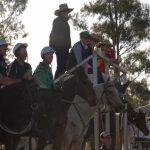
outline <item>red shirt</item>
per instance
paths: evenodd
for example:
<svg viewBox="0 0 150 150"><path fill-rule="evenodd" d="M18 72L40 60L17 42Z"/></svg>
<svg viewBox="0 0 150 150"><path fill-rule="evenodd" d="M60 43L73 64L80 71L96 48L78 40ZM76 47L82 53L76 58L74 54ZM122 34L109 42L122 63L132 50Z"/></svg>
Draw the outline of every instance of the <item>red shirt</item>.
<svg viewBox="0 0 150 150"><path fill-rule="evenodd" d="M113 49L108 49L104 51L104 55L110 59L111 60L115 59L115 50ZM104 73L105 73L105 61L104 60L100 58L101 59L98 59L97 65L99 70Z"/></svg>

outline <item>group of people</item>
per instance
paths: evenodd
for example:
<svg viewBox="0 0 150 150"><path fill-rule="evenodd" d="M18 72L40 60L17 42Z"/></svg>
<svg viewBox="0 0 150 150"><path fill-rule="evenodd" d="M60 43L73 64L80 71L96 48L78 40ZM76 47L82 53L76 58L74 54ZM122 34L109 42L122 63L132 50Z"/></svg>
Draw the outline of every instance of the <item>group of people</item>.
<svg viewBox="0 0 150 150"><path fill-rule="evenodd" d="M59 9L56 10L54 14L58 17L54 18L52 30L50 34L49 46L44 47L41 51L41 57L43 61L38 65L33 74L32 73L32 68L30 64L25 61L27 57L27 44L23 43L18 43L14 46L13 50L14 56L15 54L16 59L8 65L6 64L5 57L7 49L9 44L4 39L0 39L0 83L1 87L3 87L15 83L22 81L23 79L30 80L35 80L41 88L50 88L54 87L53 76L50 64L52 63L54 53L56 54L57 62L57 69L55 75L55 80L57 78L66 71L78 64L93 53L94 46L96 46L100 53L104 54L104 55L112 60L115 60L115 52L113 48L111 43L107 40L100 42L98 36L93 33L91 34L87 31L82 31L79 35L79 41L71 47L70 28L68 22L70 15L69 13L74 9L72 8L68 8L67 3L59 5ZM97 64L98 70L98 75L99 83L104 82L104 78L103 74L105 74L105 64L104 59L98 58ZM87 61L82 67L87 75L92 73L92 60ZM71 49L69 53L70 47Z"/></svg>
<svg viewBox="0 0 150 150"><path fill-rule="evenodd" d="M5 39L0 39L0 88L13 84L20 82L23 80L33 80L42 88L54 88L54 81L52 72L51 65L53 58L53 54L56 53L57 63L57 69L55 73L55 79L57 78L66 71L70 69L76 65L80 63L86 58L92 54L95 46L99 52L97 53L104 55L110 59L111 61L115 61L115 51L112 44L107 40L101 42L98 36L94 33L90 34L88 31L84 31L80 32L79 37L79 41L71 47L70 28L68 22L69 17L70 19L70 13L74 8L68 8L67 3L59 5L59 9L56 10L54 14L58 17L54 18L52 30L50 34L49 42L49 46L44 47L41 51L41 56L42 60L36 68L32 74L32 68L30 64L26 60L28 55L27 50L28 45L25 43L17 43L13 48L13 53L15 57L14 61L7 65L5 57L9 44ZM98 73L98 77L99 83L105 80L104 76L105 72L105 63L102 58L98 57L97 63ZM106 150L110 148L111 142L110 135L104 131L100 136L101 141L103 144L100 149L102 150ZM84 70L86 74L92 74L92 59L82 65L82 69ZM107 142L109 146L106 146Z"/></svg>
<svg viewBox="0 0 150 150"><path fill-rule="evenodd" d="M70 17L70 12L73 11L73 8L68 8L68 6L66 3L64 4L59 5L59 9L56 10L54 14L57 16L54 20L53 23L52 30L50 34L49 41L49 46L50 46L56 51L57 65L57 69L55 75L55 80L57 78L67 70L71 69L73 67L78 64L87 57L91 55L93 53L93 49L96 44L99 49L105 56L110 58L113 62L115 59L115 50L111 47L113 46L108 40L102 41L100 43L100 40L98 36L94 33L91 34L87 31L82 31L79 35L79 41L76 43L71 47L70 28L68 22L68 21ZM88 63L83 64L83 68L86 73L92 73L92 60L89 60ZM98 63L99 72L101 72L105 73L105 64L103 60L99 58ZM103 79L101 73L98 73L98 77L100 81L101 83ZM69 51L70 47L71 49L69 53Z"/></svg>
<svg viewBox="0 0 150 150"><path fill-rule="evenodd" d="M14 46L13 50L13 54L16 56L15 60L8 65L7 64L5 58L6 53L9 43L8 43L3 39L1 39L0 42L0 87L3 87L20 82L24 80L35 80L40 87L43 88L52 88L53 86L53 77L51 68L49 65L51 64L53 57L54 50L50 47L49 46L45 47L41 50L41 57L43 61L39 63L39 64L32 75L32 68L30 64L25 61L27 58L27 47L28 45L24 43L18 43Z"/></svg>

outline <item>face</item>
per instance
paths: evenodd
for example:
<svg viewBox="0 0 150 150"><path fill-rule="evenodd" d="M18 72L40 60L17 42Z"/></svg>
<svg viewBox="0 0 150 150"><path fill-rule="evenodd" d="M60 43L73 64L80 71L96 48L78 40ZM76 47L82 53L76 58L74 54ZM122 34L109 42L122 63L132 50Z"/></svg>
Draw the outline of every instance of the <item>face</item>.
<svg viewBox="0 0 150 150"><path fill-rule="evenodd" d="M65 10L67 11L64 11L60 13L62 17L63 16L67 18L69 15L69 11Z"/></svg>
<svg viewBox="0 0 150 150"><path fill-rule="evenodd" d="M83 44L88 45L86 44L90 44L91 40L89 37L83 37L82 39L81 37L81 42L82 40Z"/></svg>
<svg viewBox="0 0 150 150"><path fill-rule="evenodd" d="M112 141L111 136L107 136L102 138L101 139L102 143L105 145L106 145L110 146L112 143Z"/></svg>
<svg viewBox="0 0 150 150"><path fill-rule="evenodd" d="M43 56L43 62L48 63L46 64L51 64L51 63L53 59L53 53L48 53L44 55Z"/></svg>
<svg viewBox="0 0 150 150"><path fill-rule="evenodd" d="M104 50L108 50L106 51L110 50L111 46L107 44L103 44L105 45L102 45L102 49Z"/></svg>
<svg viewBox="0 0 150 150"><path fill-rule="evenodd" d="M17 58L18 58L24 61L25 59L26 61L27 56L27 52L26 47L24 47L20 48L20 49L17 53Z"/></svg>
<svg viewBox="0 0 150 150"><path fill-rule="evenodd" d="M7 52L8 45L1 45L0 48L0 54L3 56L7 55L6 54L6 50Z"/></svg>
<svg viewBox="0 0 150 150"><path fill-rule="evenodd" d="M97 40L93 39L92 40L91 38L90 43L91 48L95 48L93 47L99 42Z"/></svg>

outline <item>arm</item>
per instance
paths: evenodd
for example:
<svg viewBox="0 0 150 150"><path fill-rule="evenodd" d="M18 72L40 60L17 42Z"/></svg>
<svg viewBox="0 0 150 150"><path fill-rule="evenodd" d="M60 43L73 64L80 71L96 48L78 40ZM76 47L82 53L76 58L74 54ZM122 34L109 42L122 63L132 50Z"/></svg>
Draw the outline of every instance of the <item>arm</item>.
<svg viewBox="0 0 150 150"><path fill-rule="evenodd" d="M15 66L14 67L14 63L11 63L7 68L7 78L8 84L7 82L8 85L20 82L22 81L22 79L18 79L16 78L17 76L17 70Z"/></svg>
<svg viewBox="0 0 150 150"><path fill-rule="evenodd" d="M7 78L2 76L1 72L0 74L0 84L2 85L6 85L7 83L7 79L6 81Z"/></svg>

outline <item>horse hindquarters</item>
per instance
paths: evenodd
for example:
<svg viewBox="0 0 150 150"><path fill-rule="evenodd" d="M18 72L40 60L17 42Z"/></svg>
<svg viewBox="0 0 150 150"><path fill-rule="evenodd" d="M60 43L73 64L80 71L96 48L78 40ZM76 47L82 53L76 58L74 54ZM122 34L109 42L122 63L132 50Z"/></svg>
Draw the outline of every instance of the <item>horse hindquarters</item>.
<svg viewBox="0 0 150 150"><path fill-rule="evenodd" d="M61 142L61 149L59 150L71 150L72 136L71 132L72 134L71 129L71 124L69 123L67 123L67 125L63 134Z"/></svg>
<svg viewBox="0 0 150 150"><path fill-rule="evenodd" d="M63 140L61 142L61 146L60 150L71 150L72 145L71 147L72 144L70 143L73 142L69 139L71 139L71 135L70 138L67 138L63 137Z"/></svg>
<svg viewBox="0 0 150 150"><path fill-rule="evenodd" d="M73 148L73 150L82 150L82 146L83 138L81 137L82 138L78 138L78 140L74 141L72 146Z"/></svg>
<svg viewBox="0 0 150 150"><path fill-rule="evenodd" d="M63 135L62 141L61 144L61 150L82 150L82 146L83 136L84 134L81 135L81 130L79 130L80 132L76 133L78 132L76 132L78 127L73 125L73 124L69 122L68 121L67 126Z"/></svg>

